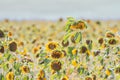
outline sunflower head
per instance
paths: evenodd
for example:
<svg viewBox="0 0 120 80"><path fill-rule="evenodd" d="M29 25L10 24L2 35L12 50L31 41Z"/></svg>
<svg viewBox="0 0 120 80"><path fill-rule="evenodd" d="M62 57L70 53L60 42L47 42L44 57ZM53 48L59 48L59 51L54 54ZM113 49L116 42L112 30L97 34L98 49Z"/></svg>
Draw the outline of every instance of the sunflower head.
<svg viewBox="0 0 120 80"><path fill-rule="evenodd" d="M76 21L78 22L73 22L75 23L71 25L70 28L72 30L82 30L86 28L87 28L87 27L83 21Z"/></svg>
<svg viewBox="0 0 120 80"><path fill-rule="evenodd" d="M67 76L65 76L61 79L64 80L69 80Z"/></svg>
<svg viewBox="0 0 120 80"><path fill-rule="evenodd" d="M88 45L92 43L92 40L86 40L86 44Z"/></svg>
<svg viewBox="0 0 120 80"><path fill-rule="evenodd" d="M62 46L65 47L67 47L69 45L69 41L64 42L64 39L62 42Z"/></svg>
<svg viewBox="0 0 120 80"><path fill-rule="evenodd" d="M17 49L17 43L13 41L13 43L12 41L9 45L9 50L13 52L15 52Z"/></svg>
<svg viewBox="0 0 120 80"><path fill-rule="evenodd" d="M113 38L108 41L108 42L110 45L114 45L117 44L117 40Z"/></svg>
<svg viewBox="0 0 120 80"><path fill-rule="evenodd" d="M98 41L99 44L103 44L104 40L103 38L99 38Z"/></svg>
<svg viewBox="0 0 120 80"><path fill-rule="evenodd" d="M32 53L35 54L38 52L39 48L40 47L35 47L32 49Z"/></svg>
<svg viewBox="0 0 120 80"><path fill-rule="evenodd" d="M87 51L87 47L86 46L82 46L80 49L80 53L86 53Z"/></svg>
<svg viewBox="0 0 120 80"><path fill-rule="evenodd" d="M46 50L48 51L52 51L56 49L58 45L58 43L56 42L48 42L50 43L46 44Z"/></svg>
<svg viewBox="0 0 120 80"><path fill-rule="evenodd" d="M51 61L51 69L55 71L60 71L60 70L62 67L62 65L60 61L56 60L55 59L52 63Z"/></svg>
<svg viewBox="0 0 120 80"><path fill-rule="evenodd" d="M72 64L75 68L78 64L76 60L72 60Z"/></svg>
<svg viewBox="0 0 120 80"><path fill-rule="evenodd" d="M79 21L77 25L77 29L83 30L83 29L87 28L84 22L80 21Z"/></svg>
<svg viewBox="0 0 120 80"><path fill-rule="evenodd" d="M90 77L86 77L85 80L92 80L92 78Z"/></svg>
<svg viewBox="0 0 120 80"><path fill-rule="evenodd" d="M6 80L14 80L14 73L12 72L8 72L6 76Z"/></svg>
<svg viewBox="0 0 120 80"><path fill-rule="evenodd" d="M71 42L74 43L75 43L75 36L73 34L71 37Z"/></svg>
<svg viewBox="0 0 120 80"><path fill-rule="evenodd" d="M76 55L78 51L76 50L78 49L73 49L72 52L73 55Z"/></svg>
<svg viewBox="0 0 120 80"><path fill-rule="evenodd" d="M8 35L8 37L11 37L12 36L12 32L9 32Z"/></svg>
<svg viewBox="0 0 120 80"><path fill-rule="evenodd" d="M62 52L58 50L54 50L53 52L52 50L51 56L52 58L57 59L61 58L62 56Z"/></svg>
<svg viewBox="0 0 120 80"><path fill-rule="evenodd" d="M111 72L108 68L105 72L108 77L111 73Z"/></svg>
<svg viewBox="0 0 120 80"><path fill-rule="evenodd" d="M92 76L93 80L96 80L96 75L93 74Z"/></svg>
<svg viewBox="0 0 120 80"><path fill-rule="evenodd" d="M116 36L111 32L107 32L106 35L107 38L112 38Z"/></svg>
<svg viewBox="0 0 120 80"><path fill-rule="evenodd" d="M30 71L30 70L28 66L23 66L22 65L21 70L23 74L31 72Z"/></svg>
<svg viewBox="0 0 120 80"><path fill-rule="evenodd" d="M118 74L120 73L120 67L118 67L115 69L115 73Z"/></svg>
<svg viewBox="0 0 120 80"><path fill-rule="evenodd" d="M38 77L40 80L40 78L44 78L45 77L45 73L44 70L40 70Z"/></svg>
<svg viewBox="0 0 120 80"><path fill-rule="evenodd" d="M0 53L4 53L4 46L0 46Z"/></svg>
<svg viewBox="0 0 120 80"><path fill-rule="evenodd" d="M0 31L0 38L1 38L5 37L4 33L1 29Z"/></svg>
<svg viewBox="0 0 120 80"><path fill-rule="evenodd" d="M100 54L100 50L96 51L95 52L94 50L93 55L96 56Z"/></svg>

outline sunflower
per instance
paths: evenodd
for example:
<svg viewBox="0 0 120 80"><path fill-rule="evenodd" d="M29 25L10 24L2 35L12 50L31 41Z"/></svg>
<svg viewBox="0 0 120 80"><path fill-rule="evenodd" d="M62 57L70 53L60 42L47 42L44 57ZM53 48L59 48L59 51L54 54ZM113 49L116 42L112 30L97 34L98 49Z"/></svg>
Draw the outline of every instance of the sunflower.
<svg viewBox="0 0 120 80"><path fill-rule="evenodd" d="M112 38L116 36L111 32L107 32L106 35L107 38Z"/></svg>
<svg viewBox="0 0 120 80"><path fill-rule="evenodd" d="M111 72L108 68L105 72L108 77L111 73Z"/></svg>
<svg viewBox="0 0 120 80"><path fill-rule="evenodd" d="M45 71L44 70L40 70L40 72L39 73L42 78L45 77Z"/></svg>
<svg viewBox="0 0 120 80"><path fill-rule="evenodd" d="M67 76L65 76L61 79L64 80L69 80Z"/></svg>
<svg viewBox="0 0 120 80"><path fill-rule="evenodd" d="M75 68L78 64L76 60L72 60L72 64Z"/></svg>
<svg viewBox="0 0 120 80"><path fill-rule="evenodd" d="M78 49L73 49L72 52L73 55L76 55L78 51L76 50Z"/></svg>
<svg viewBox="0 0 120 80"><path fill-rule="evenodd" d="M75 43L75 36L73 34L71 37L71 42L74 43Z"/></svg>
<svg viewBox="0 0 120 80"><path fill-rule="evenodd" d="M23 66L19 69L21 69L21 71L23 74L31 72L30 71L30 70L28 66Z"/></svg>
<svg viewBox="0 0 120 80"><path fill-rule="evenodd" d="M98 41L99 44L103 44L104 40L103 38L99 38Z"/></svg>
<svg viewBox="0 0 120 80"><path fill-rule="evenodd" d="M78 22L70 26L70 29L73 30L78 30L78 29L82 30L86 28L87 28L84 22L82 21L78 21Z"/></svg>
<svg viewBox="0 0 120 80"><path fill-rule="evenodd" d="M5 37L4 33L1 29L0 31L0 38L1 38Z"/></svg>
<svg viewBox="0 0 120 80"><path fill-rule="evenodd" d="M24 50L21 52L20 53L21 55L26 56L27 54L27 49L25 47Z"/></svg>
<svg viewBox="0 0 120 80"><path fill-rule="evenodd" d="M46 44L46 50L48 51L52 51L56 49L58 45L58 43L56 42L48 42L50 43Z"/></svg>
<svg viewBox="0 0 120 80"><path fill-rule="evenodd" d="M40 78L42 77L38 75L38 76L37 80L46 80L46 78Z"/></svg>
<svg viewBox="0 0 120 80"><path fill-rule="evenodd" d="M77 25L77 29L83 30L83 29L87 28L84 22L79 21Z"/></svg>
<svg viewBox="0 0 120 80"><path fill-rule="evenodd" d="M64 43L64 39L62 42L62 46L65 47L67 47L69 45L69 41L65 42Z"/></svg>
<svg viewBox="0 0 120 80"><path fill-rule="evenodd" d="M120 67L118 67L115 69L115 73L118 74L120 73Z"/></svg>
<svg viewBox="0 0 120 80"><path fill-rule="evenodd" d="M85 80L92 80L92 78L90 77L86 77Z"/></svg>
<svg viewBox="0 0 120 80"><path fill-rule="evenodd" d="M12 36L12 32L9 32L8 35L8 37L11 37Z"/></svg>
<svg viewBox="0 0 120 80"><path fill-rule="evenodd" d="M51 54L51 57L55 59L58 59L62 57L62 52L58 50L54 50Z"/></svg>
<svg viewBox="0 0 120 80"><path fill-rule="evenodd" d="M66 56L67 54L65 50L62 50L62 57Z"/></svg>
<svg viewBox="0 0 120 80"><path fill-rule="evenodd" d="M86 44L88 45L92 43L92 40L86 40Z"/></svg>
<svg viewBox="0 0 120 80"><path fill-rule="evenodd" d="M0 53L4 53L4 46L0 46Z"/></svg>
<svg viewBox="0 0 120 80"><path fill-rule="evenodd" d="M111 45L113 45L117 44L117 40L113 38L114 39L111 39L107 42Z"/></svg>
<svg viewBox="0 0 120 80"><path fill-rule="evenodd" d="M96 51L94 51L93 54L93 56L96 56L100 54L100 50Z"/></svg>
<svg viewBox="0 0 120 80"><path fill-rule="evenodd" d="M9 50L13 52L15 52L17 49L17 43L13 41L13 43L12 41L9 45Z"/></svg>
<svg viewBox="0 0 120 80"><path fill-rule="evenodd" d="M86 53L87 51L87 47L86 46L82 46L80 49L80 53Z"/></svg>
<svg viewBox="0 0 120 80"><path fill-rule="evenodd" d="M96 80L96 75L93 74L92 76L93 80Z"/></svg>
<svg viewBox="0 0 120 80"><path fill-rule="evenodd" d="M40 47L35 47L32 49L32 53L36 54L38 52L39 48Z"/></svg>
<svg viewBox="0 0 120 80"><path fill-rule="evenodd" d="M14 73L12 72L8 72L6 76L6 80L14 80Z"/></svg>
<svg viewBox="0 0 120 80"><path fill-rule="evenodd" d="M62 65L60 61L56 60L55 60L51 62L51 69L55 71L60 71Z"/></svg>

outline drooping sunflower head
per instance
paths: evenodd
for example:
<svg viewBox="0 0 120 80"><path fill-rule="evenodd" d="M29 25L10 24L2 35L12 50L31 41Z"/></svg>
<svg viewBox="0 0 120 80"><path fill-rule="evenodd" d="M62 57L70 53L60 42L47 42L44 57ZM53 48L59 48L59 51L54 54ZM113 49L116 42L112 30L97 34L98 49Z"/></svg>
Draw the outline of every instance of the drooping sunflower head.
<svg viewBox="0 0 120 80"><path fill-rule="evenodd" d="M62 67L62 65L60 61L57 60L53 60L55 61L51 62L51 69L54 71L60 71L60 70Z"/></svg>
<svg viewBox="0 0 120 80"><path fill-rule="evenodd" d="M31 72L30 71L30 70L28 66L22 66L21 69L21 71L23 74Z"/></svg>
<svg viewBox="0 0 120 80"><path fill-rule="evenodd" d="M48 42L50 43L46 44L46 50L48 51L52 51L56 49L58 45L58 43L56 42Z"/></svg>
<svg viewBox="0 0 120 80"><path fill-rule="evenodd" d="M54 50L53 52L52 50L51 56L52 58L57 59L61 58L62 56L62 52L58 50Z"/></svg>
<svg viewBox="0 0 120 80"><path fill-rule="evenodd" d="M12 72L8 72L6 76L6 80L14 80L14 73Z"/></svg>
<svg viewBox="0 0 120 80"><path fill-rule="evenodd" d="M13 52L15 52L17 49L17 43L13 41L13 43L12 41L9 45L9 50Z"/></svg>

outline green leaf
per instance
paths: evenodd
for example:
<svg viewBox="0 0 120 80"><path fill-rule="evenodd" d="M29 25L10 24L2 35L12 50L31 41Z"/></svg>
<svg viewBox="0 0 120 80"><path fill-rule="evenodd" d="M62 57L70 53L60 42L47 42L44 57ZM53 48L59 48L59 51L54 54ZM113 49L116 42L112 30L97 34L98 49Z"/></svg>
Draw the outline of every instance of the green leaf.
<svg viewBox="0 0 120 80"><path fill-rule="evenodd" d="M15 61L14 66L15 71L16 70L20 70L19 69L21 65L20 63L16 63Z"/></svg>
<svg viewBox="0 0 120 80"><path fill-rule="evenodd" d="M84 23L86 28L88 27L88 25L86 21L80 20L77 22L83 22Z"/></svg>
<svg viewBox="0 0 120 80"><path fill-rule="evenodd" d="M3 66L3 68L6 72L9 68L9 64L8 63L4 63Z"/></svg>
<svg viewBox="0 0 120 80"><path fill-rule="evenodd" d="M83 74L84 72L84 68L82 67L80 67L77 69L78 73Z"/></svg>
<svg viewBox="0 0 120 80"><path fill-rule="evenodd" d="M66 43L71 34L71 31L70 31L68 32L67 32L63 38L64 42Z"/></svg>
<svg viewBox="0 0 120 80"><path fill-rule="evenodd" d="M88 46L88 47L91 51L92 47L92 43L91 42Z"/></svg>
<svg viewBox="0 0 120 80"><path fill-rule="evenodd" d="M76 20L72 17L68 17L67 20L71 22L72 22Z"/></svg>
<svg viewBox="0 0 120 80"><path fill-rule="evenodd" d="M5 80L5 79L2 73L0 75L0 80Z"/></svg>
<svg viewBox="0 0 120 80"><path fill-rule="evenodd" d="M80 32L76 32L75 37L75 42L78 43L82 40L82 33Z"/></svg>
<svg viewBox="0 0 120 80"><path fill-rule="evenodd" d="M68 54L71 58L73 56L72 53L72 49L73 51L74 47L68 47Z"/></svg>
<svg viewBox="0 0 120 80"><path fill-rule="evenodd" d="M23 77L23 80L29 80L29 78L30 77L27 76Z"/></svg>

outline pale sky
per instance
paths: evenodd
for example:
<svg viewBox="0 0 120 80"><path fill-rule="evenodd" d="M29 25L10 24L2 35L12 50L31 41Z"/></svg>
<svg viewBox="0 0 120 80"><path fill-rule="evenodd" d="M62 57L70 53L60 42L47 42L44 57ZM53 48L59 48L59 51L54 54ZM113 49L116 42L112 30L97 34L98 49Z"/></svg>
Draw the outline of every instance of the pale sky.
<svg viewBox="0 0 120 80"><path fill-rule="evenodd" d="M120 19L120 0L0 0L0 19L4 19L6 18L14 20L33 19L43 19L54 20L60 18L60 17L65 18L69 16L72 16L76 18L80 18L95 19Z"/></svg>

